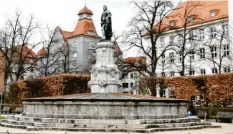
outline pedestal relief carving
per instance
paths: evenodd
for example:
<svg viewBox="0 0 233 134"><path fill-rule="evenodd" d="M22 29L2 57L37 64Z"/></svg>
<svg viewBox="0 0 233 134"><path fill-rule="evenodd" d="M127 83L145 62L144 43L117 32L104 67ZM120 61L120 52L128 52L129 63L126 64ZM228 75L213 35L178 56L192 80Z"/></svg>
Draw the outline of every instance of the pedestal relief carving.
<svg viewBox="0 0 233 134"><path fill-rule="evenodd" d="M91 89L91 92L94 93L105 93L122 92L120 91L119 91L121 84L120 80L119 79L119 73L120 73L117 66L114 61L114 50L115 48L113 43L109 41L104 41L106 42L99 42L96 46L96 57L97 61L95 65L92 66L91 75L92 76L91 79L88 84Z"/></svg>

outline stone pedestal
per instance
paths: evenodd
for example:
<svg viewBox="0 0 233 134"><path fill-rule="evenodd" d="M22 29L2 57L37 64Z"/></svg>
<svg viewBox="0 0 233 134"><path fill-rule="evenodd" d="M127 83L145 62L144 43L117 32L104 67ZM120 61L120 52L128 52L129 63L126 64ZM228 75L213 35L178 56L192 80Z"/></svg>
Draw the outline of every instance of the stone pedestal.
<svg viewBox="0 0 233 134"><path fill-rule="evenodd" d="M121 83L119 80L119 71L114 59L114 52L115 48L113 43L109 41L104 41L106 42L99 42L96 47L96 64L94 65L93 66L90 72L91 72L91 79L88 84L91 89L91 93L107 93L122 92L120 91L119 91L121 84Z"/></svg>

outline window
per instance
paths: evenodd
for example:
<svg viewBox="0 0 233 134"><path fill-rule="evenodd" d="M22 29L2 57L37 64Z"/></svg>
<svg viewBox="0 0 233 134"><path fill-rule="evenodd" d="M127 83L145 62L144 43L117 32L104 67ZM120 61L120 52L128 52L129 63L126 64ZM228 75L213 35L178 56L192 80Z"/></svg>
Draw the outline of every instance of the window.
<svg viewBox="0 0 233 134"><path fill-rule="evenodd" d="M205 48L200 48L200 58L203 59L205 58Z"/></svg>
<svg viewBox="0 0 233 134"><path fill-rule="evenodd" d="M163 54L162 57L162 64L165 64L165 54Z"/></svg>
<svg viewBox="0 0 233 134"><path fill-rule="evenodd" d="M173 37L171 35L169 38L169 43L172 44L173 44Z"/></svg>
<svg viewBox="0 0 233 134"><path fill-rule="evenodd" d="M171 71L170 74L171 77L175 76L175 72L173 71Z"/></svg>
<svg viewBox="0 0 233 134"><path fill-rule="evenodd" d="M181 44L183 43L183 36L181 35L179 36L178 37L178 43Z"/></svg>
<svg viewBox="0 0 233 134"><path fill-rule="evenodd" d="M210 34L211 38L216 37L217 33L216 32L216 27L211 27L210 30Z"/></svg>
<svg viewBox="0 0 233 134"><path fill-rule="evenodd" d="M131 89L133 87L133 83L131 83Z"/></svg>
<svg viewBox="0 0 233 134"><path fill-rule="evenodd" d="M170 52L172 53L169 53L170 63L174 63L175 57L175 56L174 52Z"/></svg>
<svg viewBox="0 0 233 134"><path fill-rule="evenodd" d="M214 74L218 74L218 72L217 68L212 68L212 73Z"/></svg>
<svg viewBox="0 0 233 134"><path fill-rule="evenodd" d="M223 48L224 46L223 50L224 56L229 56L230 52L229 51L229 45L224 45Z"/></svg>
<svg viewBox="0 0 233 134"><path fill-rule="evenodd" d="M132 72L130 75L131 80L132 79L134 78Z"/></svg>
<svg viewBox="0 0 233 134"><path fill-rule="evenodd" d="M138 79L139 78L138 73L134 73L134 79Z"/></svg>
<svg viewBox="0 0 233 134"><path fill-rule="evenodd" d="M183 76L183 71L179 71L180 76Z"/></svg>
<svg viewBox="0 0 233 134"><path fill-rule="evenodd" d="M189 16L188 18L188 22L193 22L193 21L195 17L193 16Z"/></svg>
<svg viewBox="0 0 233 134"><path fill-rule="evenodd" d="M162 45L166 43L164 43L165 41L165 37L161 37L160 40L160 42Z"/></svg>
<svg viewBox="0 0 233 134"><path fill-rule="evenodd" d="M190 53L189 58L190 56L190 61L193 61L194 59L194 51L193 49Z"/></svg>
<svg viewBox="0 0 233 134"><path fill-rule="evenodd" d="M123 79L127 79L127 74L125 73L122 74Z"/></svg>
<svg viewBox="0 0 233 134"><path fill-rule="evenodd" d="M179 61L182 62L183 57L181 52L180 51L179 57Z"/></svg>
<svg viewBox="0 0 233 134"><path fill-rule="evenodd" d="M204 29L200 29L199 32L199 38L200 40L204 40L205 36L204 35Z"/></svg>
<svg viewBox="0 0 233 134"><path fill-rule="evenodd" d="M161 75L163 77L167 76L166 75L165 72L162 72Z"/></svg>
<svg viewBox="0 0 233 134"><path fill-rule="evenodd" d="M210 11L210 16L212 17L216 16L216 11Z"/></svg>
<svg viewBox="0 0 233 134"><path fill-rule="evenodd" d="M223 35L229 35L229 29L227 23L226 25L222 25L223 33Z"/></svg>
<svg viewBox="0 0 233 134"><path fill-rule="evenodd" d="M195 75L195 71L192 69L189 70L189 75Z"/></svg>
<svg viewBox="0 0 233 134"><path fill-rule="evenodd" d="M189 34L189 39L191 42L195 40L196 37L194 31L190 31Z"/></svg>
<svg viewBox="0 0 233 134"><path fill-rule="evenodd" d="M213 46L211 48L211 52L212 58L218 57L217 56L217 47Z"/></svg>
<svg viewBox="0 0 233 134"><path fill-rule="evenodd" d="M230 67L224 67L224 72L227 73L231 72Z"/></svg>
<svg viewBox="0 0 233 134"><path fill-rule="evenodd" d="M206 70L205 69L201 69L201 73L202 75L206 74Z"/></svg>
<svg viewBox="0 0 233 134"><path fill-rule="evenodd" d="M124 88L128 88L128 83L123 83L122 86Z"/></svg>
<svg viewBox="0 0 233 134"><path fill-rule="evenodd" d="M170 21L169 24L170 22L170 27L174 27L175 25L175 21Z"/></svg>

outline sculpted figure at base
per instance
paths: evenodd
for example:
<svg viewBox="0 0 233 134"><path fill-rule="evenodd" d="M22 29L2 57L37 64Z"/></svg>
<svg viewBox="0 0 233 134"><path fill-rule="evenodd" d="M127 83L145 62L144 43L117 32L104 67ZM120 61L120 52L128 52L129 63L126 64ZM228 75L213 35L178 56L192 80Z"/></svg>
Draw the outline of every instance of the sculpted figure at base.
<svg viewBox="0 0 233 134"><path fill-rule="evenodd" d="M110 11L108 10L106 5L104 5L103 8L103 12L101 18L101 23L102 33L103 35L102 40L111 40L112 34L112 24L111 17L112 15Z"/></svg>

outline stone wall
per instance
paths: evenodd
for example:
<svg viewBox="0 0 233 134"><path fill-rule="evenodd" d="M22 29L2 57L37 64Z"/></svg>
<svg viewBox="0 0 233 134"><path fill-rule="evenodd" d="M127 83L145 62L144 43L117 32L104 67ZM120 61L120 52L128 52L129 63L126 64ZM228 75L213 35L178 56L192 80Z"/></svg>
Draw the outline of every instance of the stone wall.
<svg viewBox="0 0 233 134"><path fill-rule="evenodd" d="M124 100L119 101L115 100L102 100L97 101L89 100L60 100L56 99L56 101L45 100L39 101L23 101L24 109L23 115L30 117L51 118L65 118L88 119L146 119L169 118L177 118L186 117L187 113L187 109L186 105L188 103L184 101L174 100L162 100L154 101L150 100L144 101L128 100Z"/></svg>

